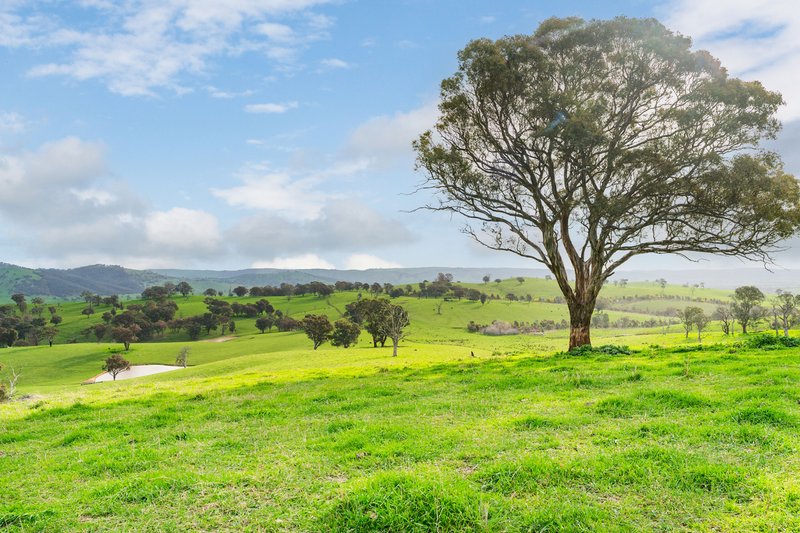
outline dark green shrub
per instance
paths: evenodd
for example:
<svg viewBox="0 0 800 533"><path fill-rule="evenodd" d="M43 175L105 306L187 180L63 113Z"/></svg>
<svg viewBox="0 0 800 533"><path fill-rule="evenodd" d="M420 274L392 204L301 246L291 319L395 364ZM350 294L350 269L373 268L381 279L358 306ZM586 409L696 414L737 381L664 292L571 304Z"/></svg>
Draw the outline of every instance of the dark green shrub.
<svg viewBox="0 0 800 533"><path fill-rule="evenodd" d="M800 338L792 337L777 336L770 333L762 333L760 334L752 336L745 340L745 345L750 348L765 349L777 349L789 347L800 347Z"/></svg>

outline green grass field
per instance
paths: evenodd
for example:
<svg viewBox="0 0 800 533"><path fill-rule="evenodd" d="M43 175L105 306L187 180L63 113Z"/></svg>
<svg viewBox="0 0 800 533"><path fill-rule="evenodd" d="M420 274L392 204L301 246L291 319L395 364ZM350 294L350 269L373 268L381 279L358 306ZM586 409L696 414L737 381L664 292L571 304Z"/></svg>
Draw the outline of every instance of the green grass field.
<svg viewBox="0 0 800 533"><path fill-rule="evenodd" d="M413 324L395 359L390 347L373 349L363 334L358 346L346 350L325 345L315 352L302 332L260 334L243 322L235 339L220 343L183 340L134 344L128 356L133 363L171 363L182 346L190 346L189 369L127 381L81 386L120 345L87 343L0 349L0 362L21 369L20 391L27 398L0 405L0 528L16 531L242 531L800 531L800 349L747 349L747 337L724 338L715 331L706 335L702 346L678 330L596 330L595 345L620 344L636 349L631 355L565 354L567 331L499 338L466 333L466 321L519 320L560 313L557 304L493 301L484 306L469 302L444 302L439 315L433 300L406 299ZM314 311L337 316L348 295L335 295L329 302L306 296L275 305L297 316ZM187 299L180 311L202 310L200 299ZM64 312L65 320L91 320Z"/></svg>

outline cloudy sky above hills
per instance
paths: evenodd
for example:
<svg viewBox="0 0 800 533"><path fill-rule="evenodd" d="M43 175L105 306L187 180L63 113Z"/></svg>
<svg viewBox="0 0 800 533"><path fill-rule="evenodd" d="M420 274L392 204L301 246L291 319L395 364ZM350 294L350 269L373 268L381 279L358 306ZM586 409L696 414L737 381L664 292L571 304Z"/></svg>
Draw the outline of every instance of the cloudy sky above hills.
<svg viewBox="0 0 800 533"><path fill-rule="evenodd" d="M800 140L800 13L791 1L690 0L597 2L402 0L382 2L347 0L152 0L51 2L10 0L0 6L0 55L4 69L0 90L0 260L30 266L72 266L102 262L136 267L241 268L253 266L357 268L434 265L535 267L530 262L479 248L459 232L460 221L432 213L408 212L429 200L424 194L411 194L422 177L414 172L411 140L434 123L439 82L455 70L456 52L472 39L530 32L547 16L655 16L718 56L734 76L761 80L768 88L782 92L788 104L780 112L786 130L776 145L790 170L800 175L800 159L795 148ZM798 266L800 255L795 247L778 258L786 266Z"/></svg>

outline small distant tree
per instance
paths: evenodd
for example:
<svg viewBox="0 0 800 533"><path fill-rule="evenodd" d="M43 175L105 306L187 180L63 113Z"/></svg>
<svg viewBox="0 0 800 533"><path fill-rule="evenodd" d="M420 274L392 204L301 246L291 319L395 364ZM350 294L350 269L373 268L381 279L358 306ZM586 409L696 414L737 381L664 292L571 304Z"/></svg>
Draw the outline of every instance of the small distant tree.
<svg viewBox="0 0 800 533"><path fill-rule="evenodd" d="M405 329L410 323L407 312L402 306L394 304L389 304L390 306L383 323L384 333L393 341L393 357L397 356L398 346L399 342L405 335Z"/></svg>
<svg viewBox="0 0 800 533"><path fill-rule="evenodd" d="M731 310L735 318L739 323L742 328L742 333L746 335L748 326L762 317L762 310L759 305L764 301L765 297L762 291L754 286L743 286L735 289Z"/></svg>
<svg viewBox="0 0 800 533"><path fill-rule="evenodd" d="M733 314L729 305L719 305L716 309L713 315L713 318L719 321L723 332L727 336L733 332L733 328L735 321Z"/></svg>
<svg viewBox="0 0 800 533"><path fill-rule="evenodd" d="M693 327L693 317L695 310L700 309L696 307L687 307L683 310L680 310L676 312L677 317L681 323L685 331L685 338L688 339L689 334Z"/></svg>
<svg viewBox="0 0 800 533"><path fill-rule="evenodd" d="M519 282L517 283L521 284L524 283L525 279L524 277L520 276L515 279Z"/></svg>
<svg viewBox="0 0 800 533"><path fill-rule="evenodd" d="M260 317L255 321L255 325L259 330L262 334L266 331L271 329L275 324L275 319L274 315L269 314L264 316Z"/></svg>
<svg viewBox="0 0 800 533"><path fill-rule="evenodd" d="M701 336L710 321L710 319L704 312L700 307L695 308L695 311L692 319L693 325L697 328L698 336L698 343L702 342Z"/></svg>
<svg viewBox="0 0 800 533"><path fill-rule="evenodd" d="M120 373L130 369L130 362L123 358L121 354L114 354L106 359L103 369L111 375L114 381Z"/></svg>
<svg viewBox="0 0 800 533"><path fill-rule="evenodd" d="M798 309L798 304L800 304L800 295L794 295L789 292L782 292L776 297L775 308L777 312L777 317L783 329L784 336L788 337L790 327L794 324L797 319Z"/></svg>
<svg viewBox="0 0 800 533"><path fill-rule="evenodd" d="M479 298L482 305L484 305L486 302L488 298L488 295L485 293L481 293Z"/></svg>
<svg viewBox="0 0 800 533"><path fill-rule="evenodd" d="M27 306L25 295L21 293L11 294L12 301L14 301L21 313L25 313Z"/></svg>
<svg viewBox="0 0 800 533"><path fill-rule="evenodd" d="M0 402L12 400L16 394L16 386L21 374L12 367L6 377L7 387L5 383L0 383ZM0 365L0 370L2 370L4 366Z"/></svg>
<svg viewBox="0 0 800 533"><path fill-rule="evenodd" d="M314 315L308 314L302 321L302 327L307 336L313 341L313 349L316 350L320 345L329 340L333 327L326 315Z"/></svg>
<svg viewBox="0 0 800 533"><path fill-rule="evenodd" d="M88 318L95 313L94 309L91 305L86 307L81 311L81 315L82 314Z"/></svg>
<svg viewBox="0 0 800 533"><path fill-rule="evenodd" d="M656 282L662 290L662 292L664 291L667 285L667 280L663 278L659 278L661 279L657 279Z"/></svg>
<svg viewBox="0 0 800 533"><path fill-rule="evenodd" d="M242 286L238 286L233 289L233 293L238 297L243 297L248 294L248 290L246 287Z"/></svg>
<svg viewBox="0 0 800 533"><path fill-rule="evenodd" d="M340 346L347 348L357 342L361 331L357 324L345 318L337 320L334 324L334 327L330 337L332 346Z"/></svg>
<svg viewBox="0 0 800 533"><path fill-rule="evenodd" d="M482 279L482 280L484 284L488 284L491 279L490 275L484 275Z"/></svg>
<svg viewBox="0 0 800 533"><path fill-rule="evenodd" d="M52 314L50 318L51 325L52 324L56 326L60 324L63 320L61 316L56 314Z"/></svg>
<svg viewBox="0 0 800 533"><path fill-rule="evenodd" d="M129 326L120 326L114 327L111 331L112 338L115 342L119 342L123 344L125 351L130 350L130 344L139 340L138 335L142 328L136 324L132 324Z"/></svg>
<svg viewBox="0 0 800 533"><path fill-rule="evenodd" d="M188 361L188 356L190 349L186 345L180 349L175 362L176 366L181 366L186 369Z"/></svg>
<svg viewBox="0 0 800 533"><path fill-rule="evenodd" d="M215 289L211 288L207 288L203 293L203 295L209 297L213 297L217 296L217 292Z"/></svg>
<svg viewBox="0 0 800 533"><path fill-rule="evenodd" d="M187 297L188 295L193 293L193 288L189 283L185 281L181 281L176 285L175 290L181 294L182 296Z"/></svg>
<svg viewBox="0 0 800 533"><path fill-rule="evenodd" d="M59 330L54 326L50 325L51 326L45 326L41 328L41 333L44 338L46 338L50 346L52 347L54 339L58 334Z"/></svg>

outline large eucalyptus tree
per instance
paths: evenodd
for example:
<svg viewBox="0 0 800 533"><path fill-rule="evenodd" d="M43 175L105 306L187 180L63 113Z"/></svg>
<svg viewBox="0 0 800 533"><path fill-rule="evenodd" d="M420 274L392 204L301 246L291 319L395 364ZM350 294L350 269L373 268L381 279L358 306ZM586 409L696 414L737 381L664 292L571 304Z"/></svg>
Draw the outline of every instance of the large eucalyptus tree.
<svg viewBox="0 0 800 533"><path fill-rule="evenodd" d="M602 283L629 259L642 254L683 254L701 252L768 261L782 240L794 234L800 224L800 189L795 178L785 173L779 157L760 148L760 141L774 137L781 126L774 114L783 101L780 94L766 90L760 83L731 78L711 53L691 50L691 39L671 32L656 20L621 18L593 21L572 18L545 20L534 34L471 41L459 54L458 72L441 82L440 118L433 131L423 133L415 143L418 167L427 176L423 188L435 191L437 200L426 208L458 213L467 219L466 232L488 248L511 252L544 264L553 274L568 304L571 324L570 348L590 343L590 321Z"/></svg>

